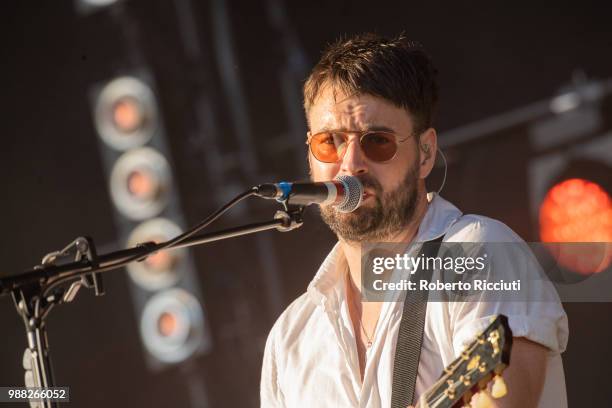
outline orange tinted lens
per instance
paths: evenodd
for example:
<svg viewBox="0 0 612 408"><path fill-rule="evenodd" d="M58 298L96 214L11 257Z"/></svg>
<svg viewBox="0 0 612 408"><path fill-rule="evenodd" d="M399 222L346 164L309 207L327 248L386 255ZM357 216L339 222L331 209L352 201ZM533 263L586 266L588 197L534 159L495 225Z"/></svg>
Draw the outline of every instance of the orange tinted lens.
<svg viewBox="0 0 612 408"><path fill-rule="evenodd" d="M332 163L338 161L346 144L346 137L340 134L326 133L320 133L313 136L310 143L311 152L317 160L328 163Z"/></svg>
<svg viewBox="0 0 612 408"><path fill-rule="evenodd" d="M391 134L380 132L372 132L363 136L361 140L361 147L365 155L371 160L377 162L384 162L390 160L395 156L397 149L397 144L394 136Z"/></svg>

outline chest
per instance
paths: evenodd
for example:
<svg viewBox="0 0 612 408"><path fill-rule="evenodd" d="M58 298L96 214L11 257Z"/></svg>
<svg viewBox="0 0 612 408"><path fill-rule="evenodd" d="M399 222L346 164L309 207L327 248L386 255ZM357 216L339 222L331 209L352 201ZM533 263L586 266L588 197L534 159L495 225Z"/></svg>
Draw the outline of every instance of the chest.
<svg viewBox="0 0 612 408"><path fill-rule="evenodd" d="M390 407L391 386L399 319L391 310L381 309L372 346L363 350L364 367L360 371L358 339L348 308L344 307L332 314L316 313L311 316L308 323L298 331L287 345L284 362L279 368L279 381L288 406ZM441 373L443 366L434 333L429 330L425 330L417 383L417 391L426 389Z"/></svg>

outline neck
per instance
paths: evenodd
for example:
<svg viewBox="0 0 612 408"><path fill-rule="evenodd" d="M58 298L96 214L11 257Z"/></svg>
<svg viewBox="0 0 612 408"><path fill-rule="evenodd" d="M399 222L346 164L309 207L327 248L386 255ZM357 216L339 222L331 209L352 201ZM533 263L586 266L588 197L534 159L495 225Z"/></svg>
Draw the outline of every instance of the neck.
<svg viewBox="0 0 612 408"><path fill-rule="evenodd" d="M351 282L346 286L353 291L352 295L361 297L361 242L352 242L340 240L340 244L345 256L348 265ZM427 210L428 203L426 194L420 194L417 203L414 216L402 229L395 234L386 238L383 242L396 243L410 243L415 237L421 222Z"/></svg>

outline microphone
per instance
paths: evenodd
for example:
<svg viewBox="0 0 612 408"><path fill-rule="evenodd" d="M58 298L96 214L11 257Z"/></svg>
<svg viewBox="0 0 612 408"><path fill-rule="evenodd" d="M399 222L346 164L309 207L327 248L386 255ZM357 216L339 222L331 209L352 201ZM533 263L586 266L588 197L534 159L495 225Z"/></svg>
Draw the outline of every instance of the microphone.
<svg viewBox="0 0 612 408"><path fill-rule="evenodd" d="M363 187L359 179L353 176L341 175L334 180L325 182L286 182L262 184L255 187L257 196L268 199L275 199L280 202L287 200L290 204L305 205L315 204L324 205L331 205L337 208L341 212L347 213L355 210L361 205L363 194Z"/></svg>

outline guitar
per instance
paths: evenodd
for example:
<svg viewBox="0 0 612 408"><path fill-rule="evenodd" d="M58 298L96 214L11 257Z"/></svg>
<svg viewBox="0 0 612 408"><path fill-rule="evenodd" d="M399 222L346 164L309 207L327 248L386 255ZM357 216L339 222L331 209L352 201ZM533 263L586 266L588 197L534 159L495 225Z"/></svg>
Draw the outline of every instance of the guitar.
<svg viewBox="0 0 612 408"><path fill-rule="evenodd" d="M486 390L490 382L493 382L491 394L494 398L500 398L507 394L507 390L501 374L505 368L509 365L512 342L512 333L505 315L497 315L483 332L479 334L473 342L463 350L460 356L445 369L440 379L419 398L416 408L444 408L468 406L474 393L482 391L479 395L478 406L489 406L491 401Z"/></svg>

